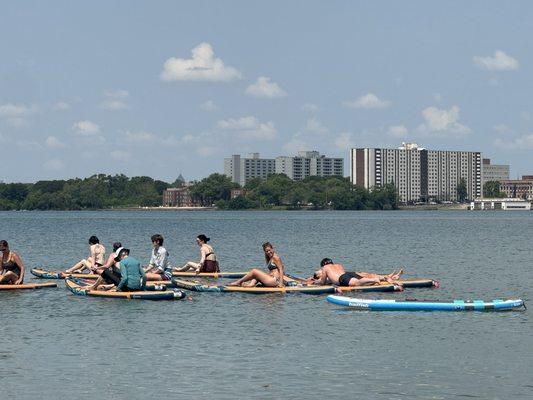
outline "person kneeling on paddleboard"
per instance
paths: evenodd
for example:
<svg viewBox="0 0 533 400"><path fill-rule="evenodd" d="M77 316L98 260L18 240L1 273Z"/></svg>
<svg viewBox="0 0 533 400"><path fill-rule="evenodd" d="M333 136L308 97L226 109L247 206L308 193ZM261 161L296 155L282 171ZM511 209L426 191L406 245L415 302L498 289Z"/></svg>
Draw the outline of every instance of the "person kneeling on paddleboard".
<svg viewBox="0 0 533 400"><path fill-rule="evenodd" d="M339 286L364 286L378 284L385 282L401 287L402 285L398 281L403 271L402 269L395 271L388 275L382 275L365 272L346 272L343 265L334 263L330 258L325 258L320 262L321 268L314 273L313 277L309 279L313 284L324 285L329 283Z"/></svg>
<svg viewBox="0 0 533 400"><path fill-rule="evenodd" d="M139 261L131 256L129 256L130 252L130 249L119 248L116 252L116 256L115 261L120 262L120 269L121 279L116 289L118 291L136 291L143 290L146 280L146 274Z"/></svg>
<svg viewBox="0 0 533 400"><path fill-rule="evenodd" d="M23 263L21 259L17 253L10 251L9 247L8 242L4 240L0 240L0 251L2 254L2 258L0 266L0 284L13 284L18 285L23 283L25 268Z"/></svg>

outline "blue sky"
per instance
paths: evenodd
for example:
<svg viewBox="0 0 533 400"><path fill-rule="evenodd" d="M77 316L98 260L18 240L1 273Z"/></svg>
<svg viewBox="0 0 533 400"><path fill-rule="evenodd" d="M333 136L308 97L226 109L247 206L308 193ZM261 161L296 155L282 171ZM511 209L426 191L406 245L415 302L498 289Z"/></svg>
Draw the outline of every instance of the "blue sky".
<svg viewBox="0 0 533 400"><path fill-rule="evenodd" d="M200 178L223 169L223 158L232 154L256 152L269 157L294 154L299 150L317 150L328 155L348 157L350 147L397 147L403 141L414 141L427 148L481 151L496 163L511 163L511 175L533 173L533 42L533 3L525 1L502 2L352 1L200 1L182 2L168 1L14 2L0 1L0 106L1 180L30 182L42 179L85 177L95 173L146 175L172 182L180 172L188 179Z"/></svg>

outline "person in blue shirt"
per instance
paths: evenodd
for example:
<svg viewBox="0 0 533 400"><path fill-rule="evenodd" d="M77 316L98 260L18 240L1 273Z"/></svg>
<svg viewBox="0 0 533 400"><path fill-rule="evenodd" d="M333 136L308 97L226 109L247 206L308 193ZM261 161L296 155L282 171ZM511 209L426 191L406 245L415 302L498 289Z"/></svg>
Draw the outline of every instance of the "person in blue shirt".
<svg viewBox="0 0 533 400"><path fill-rule="evenodd" d="M120 270L121 278L116 290L119 291L136 291L143 290L146 280L146 275L139 261L130 255L130 249L119 248L116 252L115 261L120 262Z"/></svg>

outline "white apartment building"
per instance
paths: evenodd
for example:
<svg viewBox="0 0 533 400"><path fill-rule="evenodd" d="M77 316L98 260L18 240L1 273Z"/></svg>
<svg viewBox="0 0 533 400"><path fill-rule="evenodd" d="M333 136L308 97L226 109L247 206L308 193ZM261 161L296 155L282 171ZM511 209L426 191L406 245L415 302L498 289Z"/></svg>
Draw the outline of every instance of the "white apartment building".
<svg viewBox="0 0 533 400"><path fill-rule="evenodd" d="M329 176L344 176L344 160L341 158L329 158L322 155L317 151L300 151L297 156L280 156L275 159L275 167L276 173L282 173L294 180L302 180L310 176L318 176L322 177Z"/></svg>
<svg viewBox="0 0 533 400"><path fill-rule="evenodd" d="M482 163L482 187L486 182L493 181L498 181L498 182L510 179L510 165L504 165L492 164L490 159L483 158Z"/></svg>
<svg viewBox="0 0 533 400"><path fill-rule="evenodd" d="M273 159L261 159L259 153L250 153L247 159L238 155L232 155L232 157L224 159L224 175L228 176L232 181L243 186L252 178L257 178L266 179L269 174L275 173L276 169L276 161Z"/></svg>
<svg viewBox="0 0 533 400"><path fill-rule="evenodd" d="M400 201L407 202L426 201L430 200L453 201L457 200L457 187L463 177L467 187L468 198L472 199L481 196L481 152L473 152L429 150L419 147L414 143L404 143L402 147L395 149L373 148L351 148L351 180L354 185L359 185L369 189L389 183L393 183L397 189Z"/></svg>

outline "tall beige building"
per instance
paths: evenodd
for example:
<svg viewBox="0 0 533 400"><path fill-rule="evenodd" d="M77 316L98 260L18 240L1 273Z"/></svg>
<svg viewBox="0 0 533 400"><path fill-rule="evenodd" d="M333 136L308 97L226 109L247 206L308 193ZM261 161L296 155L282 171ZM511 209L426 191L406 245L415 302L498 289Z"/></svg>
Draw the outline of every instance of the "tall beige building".
<svg viewBox="0 0 533 400"><path fill-rule="evenodd" d="M467 197L471 199L481 196L481 152L473 152L429 150L419 147L413 143L404 143L399 149L372 148L351 148L351 179L352 183L369 189L389 183L393 183L397 189L400 201L405 202L429 201L429 200L452 201L457 200L457 187L463 177L467 187Z"/></svg>
<svg viewBox="0 0 533 400"><path fill-rule="evenodd" d="M344 160L341 158L332 158L322 155L317 151L300 151L297 156L280 156L276 158L275 165L276 173L282 173L294 180L302 180L310 176L318 176L322 177L331 176L344 176Z"/></svg>

